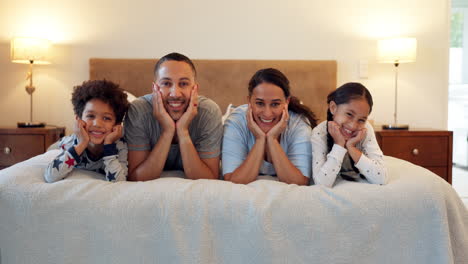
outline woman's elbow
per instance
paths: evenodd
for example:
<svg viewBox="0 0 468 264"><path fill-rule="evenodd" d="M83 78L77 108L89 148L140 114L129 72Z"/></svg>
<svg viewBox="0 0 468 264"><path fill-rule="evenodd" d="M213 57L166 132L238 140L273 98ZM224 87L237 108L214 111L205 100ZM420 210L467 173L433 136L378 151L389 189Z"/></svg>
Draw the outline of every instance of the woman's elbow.
<svg viewBox="0 0 468 264"><path fill-rule="evenodd" d="M249 181L249 180L242 177L237 177L233 174L235 173L227 173L226 175L225 173L223 177L225 181L229 181L236 184L248 184L252 182L253 181Z"/></svg>
<svg viewBox="0 0 468 264"><path fill-rule="evenodd" d="M308 185L309 181L309 178L305 176L301 175L301 177L295 181L290 183L291 184L296 184L302 186Z"/></svg>

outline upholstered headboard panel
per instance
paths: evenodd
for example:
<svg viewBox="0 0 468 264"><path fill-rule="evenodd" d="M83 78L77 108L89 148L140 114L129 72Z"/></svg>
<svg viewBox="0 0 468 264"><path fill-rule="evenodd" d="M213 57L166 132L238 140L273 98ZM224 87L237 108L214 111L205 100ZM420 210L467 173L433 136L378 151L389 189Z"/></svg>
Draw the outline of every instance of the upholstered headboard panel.
<svg viewBox="0 0 468 264"><path fill-rule="evenodd" d="M228 104L240 105L246 103L248 81L257 70L270 67L277 68L287 76L291 84L291 92L312 109L320 120L324 120L326 116L326 97L330 91L336 88L336 78L337 66L336 61L306 61L252 60L193 60L197 71L197 80L200 85L199 94L215 100L224 112ZM105 79L118 83L123 88L136 96L140 96L151 92L151 84L153 80L153 69L157 59L114 59L92 58L90 62L90 80Z"/></svg>

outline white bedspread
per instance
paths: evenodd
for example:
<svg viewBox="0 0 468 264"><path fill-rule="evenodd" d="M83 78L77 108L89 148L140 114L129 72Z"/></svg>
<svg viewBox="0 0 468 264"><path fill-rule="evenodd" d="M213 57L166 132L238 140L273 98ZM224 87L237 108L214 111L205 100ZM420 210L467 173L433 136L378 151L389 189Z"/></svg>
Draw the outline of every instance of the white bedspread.
<svg viewBox="0 0 468 264"><path fill-rule="evenodd" d="M146 182L128 182L110 183L100 179L90 172L75 171L71 177L50 185L43 181L43 173L47 163L58 153L51 151L45 154L0 171L0 263L226 263L422 263L427 264L468 263L468 212L450 185L426 169L401 160L389 157L385 158L391 178L387 186L341 181L332 189L319 186L296 186L269 180L259 180L248 185L241 185L212 180L188 180L170 177Z"/></svg>

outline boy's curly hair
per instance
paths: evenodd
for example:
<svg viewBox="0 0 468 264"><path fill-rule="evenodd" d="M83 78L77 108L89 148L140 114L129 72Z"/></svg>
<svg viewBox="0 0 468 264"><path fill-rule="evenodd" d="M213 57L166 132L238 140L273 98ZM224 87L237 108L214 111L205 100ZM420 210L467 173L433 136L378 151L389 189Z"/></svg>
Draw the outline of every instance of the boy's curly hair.
<svg viewBox="0 0 468 264"><path fill-rule="evenodd" d="M116 124L121 123L129 107L129 103L127 99L127 95L124 90L119 87L119 85L107 80L93 80L89 81L84 81L81 85L75 86L72 95L71 103L72 102L75 114L81 118L84 109L87 102L93 99L98 99L110 105L113 110L116 117Z"/></svg>

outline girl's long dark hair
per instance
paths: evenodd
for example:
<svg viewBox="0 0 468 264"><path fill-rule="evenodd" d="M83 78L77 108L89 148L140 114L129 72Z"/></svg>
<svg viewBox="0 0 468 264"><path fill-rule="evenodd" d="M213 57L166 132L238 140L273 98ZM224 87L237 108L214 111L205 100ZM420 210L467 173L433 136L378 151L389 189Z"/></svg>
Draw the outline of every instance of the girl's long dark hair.
<svg viewBox="0 0 468 264"><path fill-rule="evenodd" d="M330 93L327 98L327 103L329 106L331 101L335 102L336 105L345 104L349 103L351 100L360 99L365 99L369 105L370 109L369 110L369 114L372 110L372 106L374 103L372 99L372 96L365 86L360 83L353 82L349 82L344 84L336 89L336 90ZM332 148L334 143L333 139L329 133L327 133L327 140L328 152L330 152ZM330 107L328 107L327 114L327 121L333 121L333 116L330 111ZM328 126L327 129L328 132Z"/></svg>
<svg viewBox="0 0 468 264"><path fill-rule="evenodd" d="M366 87L360 83L353 82L349 82L344 84L328 95L327 100L328 106L332 100L336 105L345 104L349 103L351 100L360 99L365 99L369 105L370 109L369 112L373 111L372 110L373 102L372 96ZM330 152L334 144L334 141L332 137L328 132L328 122L327 125L327 141L328 153ZM333 121L333 116L328 107L327 114L327 121ZM351 163L352 167L355 172L359 173L359 170L355 166L355 162L351 158ZM345 180L349 180L354 181L354 179L343 175L342 176Z"/></svg>
<svg viewBox="0 0 468 264"><path fill-rule="evenodd" d="M327 100L328 106L332 100L336 105L345 104L349 103L351 100L360 99L365 99L369 105L370 109L369 113L372 111L373 101L372 96L366 87L360 83L354 82L350 82L344 84L328 95ZM328 152L330 152L334 144L334 140L328 132L327 134L327 140ZM327 121L333 121L333 116L328 107L327 114ZM328 131L328 126L326 130Z"/></svg>
<svg viewBox="0 0 468 264"><path fill-rule="evenodd" d="M301 115L307 119L309 124L313 129L317 124L317 120L315 115L310 108L300 102L299 98L290 95L290 88L289 81L285 75L277 69L271 68L265 68L257 71L252 77L249 82L248 88L249 96L251 96L255 87L262 83L270 83L280 87L283 91L286 98L290 99L288 107L291 111Z"/></svg>

